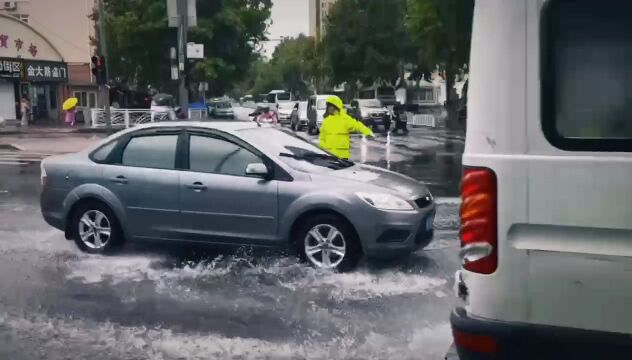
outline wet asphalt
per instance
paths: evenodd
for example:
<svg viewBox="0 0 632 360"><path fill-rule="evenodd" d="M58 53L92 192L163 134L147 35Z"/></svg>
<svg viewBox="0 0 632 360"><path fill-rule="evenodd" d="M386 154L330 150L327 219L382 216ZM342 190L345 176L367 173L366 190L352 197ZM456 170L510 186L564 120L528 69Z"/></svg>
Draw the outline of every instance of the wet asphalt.
<svg viewBox="0 0 632 360"><path fill-rule="evenodd" d="M0 359L441 359L451 343L448 315L455 302L452 289L454 273L458 266L458 202L456 198L460 173L462 141L440 131L414 128L408 136L380 136L373 142L354 138L354 159L404 173L428 184L438 201L435 238L429 247L407 257L387 262L362 262L355 272L339 274L316 270L285 254L254 249L150 243L129 244L116 256L94 256L83 254L59 232L43 222L39 209L39 165L0 166Z"/></svg>

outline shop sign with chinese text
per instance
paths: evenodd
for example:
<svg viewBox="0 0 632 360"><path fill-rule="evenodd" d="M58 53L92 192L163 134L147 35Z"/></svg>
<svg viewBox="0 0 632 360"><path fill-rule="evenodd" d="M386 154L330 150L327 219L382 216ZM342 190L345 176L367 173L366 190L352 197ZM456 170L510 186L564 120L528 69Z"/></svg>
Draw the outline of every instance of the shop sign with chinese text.
<svg viewBox="0 0 632 360"><path fill-rule="evenodd" d="M18 59L4 58L0 58L0 78L12 78L19 79L23 78L23 73L24 65L22 60Z"/></svg>
<svg viewBox="0 0 632 360"><path fill-rule="evenodd" d="M28 81L45 82L68 82L68 71L66 63L60 62L40 61L24 60L24 79Z"/></svg>

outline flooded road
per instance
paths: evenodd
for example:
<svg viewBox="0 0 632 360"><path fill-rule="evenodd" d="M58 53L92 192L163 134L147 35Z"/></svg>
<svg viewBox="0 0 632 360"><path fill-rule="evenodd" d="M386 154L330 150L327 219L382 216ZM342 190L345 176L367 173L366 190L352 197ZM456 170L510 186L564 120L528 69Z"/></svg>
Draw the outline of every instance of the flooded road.
<svg viewBox="0 0 632 360"><path fill-rule="evenodd" d="M356 272L337 274L316 270L285 254L252 249L153 243L130 244L117 256L94 256L83 254L58 231L45 224L39 212L39 168L36 164L18 167L0 166L0 359L27 359L441 359L451 341L448 317L453 304L452 278L458 265L458 202L455 198L460 170L460 156L446 155L441 138L425 133L416 138L382 137L365 143L354 137L354 158L407 174L428 183L438 202L435 239L429 247L405 258L387 262L362 262Z"/></svg>

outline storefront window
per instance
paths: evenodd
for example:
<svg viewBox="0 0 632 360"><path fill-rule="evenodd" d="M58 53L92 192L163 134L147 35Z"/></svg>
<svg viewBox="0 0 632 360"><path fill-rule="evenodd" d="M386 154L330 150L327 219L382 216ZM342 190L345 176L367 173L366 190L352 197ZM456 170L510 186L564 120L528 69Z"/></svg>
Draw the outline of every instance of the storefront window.
<svg viewBox="0 0 632 360"><path fill-rule="evenodd" d="M75 91L73 96L77 98L79 100L78 105L80 107L85 107L92 108L96 107L96 93L92 91Z"/></svg>

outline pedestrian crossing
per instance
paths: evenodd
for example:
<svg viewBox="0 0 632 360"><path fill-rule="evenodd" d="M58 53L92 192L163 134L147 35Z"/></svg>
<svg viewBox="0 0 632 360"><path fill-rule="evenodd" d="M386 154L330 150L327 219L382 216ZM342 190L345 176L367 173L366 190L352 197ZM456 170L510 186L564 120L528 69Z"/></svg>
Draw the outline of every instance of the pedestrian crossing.
<svg viewBox="0 0 632 360"><path fill-rule="evenodd" d="M48 153L35 152L13 151L0 151L0 166L27 166L31 165L38 164L45 158L52 155Z"/></svg>

